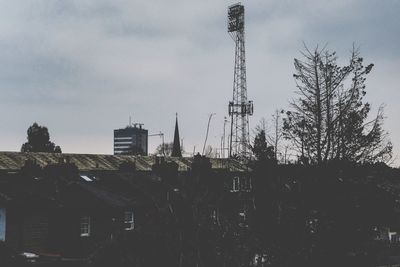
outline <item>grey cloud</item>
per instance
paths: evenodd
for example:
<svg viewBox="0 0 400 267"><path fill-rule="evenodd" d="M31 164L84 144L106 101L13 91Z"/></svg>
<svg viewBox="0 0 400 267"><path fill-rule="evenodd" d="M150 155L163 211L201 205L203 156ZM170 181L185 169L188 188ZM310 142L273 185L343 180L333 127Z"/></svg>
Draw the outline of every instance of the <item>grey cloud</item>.
<svg viewBox="0 0 400 267"><path fill-rule="evenodd" d="M17 151L21 145L14 140L24 140L26 127L36 120L48 126L53 136L67 152L112 153L112 129L125 126L129 115L142 122L152 132L164 131L167 140L172 139L175 112L179 112L181 130L187 150L192 151L195 144L198 152L203 143L208 114L215 111L209 142L218 147L223 125L223 117L227 115L227 104L232 94L234 44L226 31L226 12L229 1L172 1L85 0L61 1L9 1L1 3L0 14L0 119L8 125L7 135L0 133L0 148ZM243 1L246 8L246 44L249 96L255 103L255 114L251 120L252 127L263 117L268 117L276 108L287 107L287 100L293 97L294 85L292 77L294 57L298 57L303 41L311 46L328 43L330 48L338 51L340 57L345 59L353 42L360 43L365 60L376 63L376 69L383 67L386 71L374 70L366 85L371 87L368 97L377 102L388 102L387 130L392 131L393 142L400 146L399 129L394 119L400 111L393 99L384 96L396 93L399 83L392 69L399 66L399 53L396 48L399 36L398 1L274 1ZM153 137L150 146L154 147L161 141ZM375 87L380 87L385 94L375 92Z"/></svg>

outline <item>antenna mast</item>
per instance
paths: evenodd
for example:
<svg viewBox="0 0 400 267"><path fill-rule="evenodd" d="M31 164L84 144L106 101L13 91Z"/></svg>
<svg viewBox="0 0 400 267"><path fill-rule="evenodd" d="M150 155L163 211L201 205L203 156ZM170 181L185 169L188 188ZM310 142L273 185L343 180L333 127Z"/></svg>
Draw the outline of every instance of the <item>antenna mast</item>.
<svg viewBox="0 0 400 267"><path fill-rule="evenodd" d="M253 114L253 102L247 100L246 68L245 61L245 46L244 23L244 6L240 3L238 3L228 7L228 32L234 41L235 43L235 63L234 72L233 95L233 100L229 102L229 115L231 118L231 128L229 148L229 157L237 157L243 159L249 157L249 147L250 143L249 136L249 116Z"/></svg>

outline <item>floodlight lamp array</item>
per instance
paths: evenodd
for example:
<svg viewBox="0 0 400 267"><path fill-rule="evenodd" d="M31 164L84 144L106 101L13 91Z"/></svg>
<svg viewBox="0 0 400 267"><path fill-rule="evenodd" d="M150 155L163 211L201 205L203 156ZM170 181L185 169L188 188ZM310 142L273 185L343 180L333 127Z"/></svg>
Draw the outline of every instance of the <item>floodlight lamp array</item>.
<svg viewBox="0 0 400 267"><path fill-rule="evenodd" d="M230 116L233 115L243 115L241 116L249 115L253 115L254 110L253 101L250 101L236 104L232 101L230 101L229 104L229 109L228 111Z"/></svg>
<svg viewBox="0 0 400 267"><path fill-rule="evenodd" d="M232 32L245 30L244 29L244 6L239 3L234 5L233 5L228 8L228 32Z"/></svg>

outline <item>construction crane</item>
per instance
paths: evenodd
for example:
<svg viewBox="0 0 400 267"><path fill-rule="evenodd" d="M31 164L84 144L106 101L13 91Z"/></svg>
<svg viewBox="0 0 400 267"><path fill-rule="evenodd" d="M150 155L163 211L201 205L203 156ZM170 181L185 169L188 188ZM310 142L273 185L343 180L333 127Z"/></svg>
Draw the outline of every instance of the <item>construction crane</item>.
<svg viewBox="0 0 400 267"><path fill-rule="evenodd" d="M140 129L141 128L143 128L141 127L145 124L141 123L133 123L133 125L136 129L138 125Z"/></svg>
<svg viewBox="0 0 400 267"><path fill-rule="evenodd" d="M149 134L148 137L159 136L162 138L162 153L164 157L165 155L165 145L164 138L164 134L160 131L159 133Z"/></svg>

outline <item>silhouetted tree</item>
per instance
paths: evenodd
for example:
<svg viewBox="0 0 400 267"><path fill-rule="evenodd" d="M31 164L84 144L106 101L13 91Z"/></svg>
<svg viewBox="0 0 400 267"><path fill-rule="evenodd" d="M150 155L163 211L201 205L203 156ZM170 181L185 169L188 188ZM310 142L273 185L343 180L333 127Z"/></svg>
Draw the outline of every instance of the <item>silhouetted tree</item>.
<svg viewBox="0 0 400 267"><path fill-rule="evenodd" d="M368 116L370 109L370 104L362 100L366 93L365 88L365 76L371 71L373 63L365 67L357 49L353 48L349 63L342 67L337 64L337 57L335 52L331 52L324 48L311 51L306 47L302 53L304 60L294 59L295 72L294 76L298 91L299 98L291 102L291 110L287 111L284 120L284 136L292 142L301 159L306 159L313 164L320 164L333 159L362 162L388 161L391 157L392 145L387 139L387 133L382 129L383 119L383 107L379 108L377 116L368 122Z"/></svg>
<svg viewBox="0 0 400 267"><path fill-rule="evenodd" d="M278 159L279 144L281 139L283 135L283 133L281 125L282 122L280 121L282 120L281 115L282 111L278 110L276 110L274 115L272 116L274 129L273 139L275 150L275 158Z"/></svg>
<svg viewBox="0 0 400 267"><path fill-rule="evenodd" d="M266 131L266 136L269 143L273 145L274 149L275 156L274 156L278 161L278 156L283 157L282 161L284 161L284 157L283 153L280 153L281 141L283 137L282 116L283 110L280 110L276 109L271 119L272 125L270 133Z"/></svg>
<svg viewBox="0 0 400 267"><path fill-rule="evenodd" d="M62 152L60 147L55 145L54 143L50 141L50 136L47 127L38 125L36 122L33 125L28 128L27 132L27 136L28 142L24 143L21 148L21 152L41 152L60 153Z"/></svg>
<svg viewBox="0 0 400 267"><path fill-rule="evenodd" d="M155 151L155 154L160 155L171 156L173 148L173 142L169 142L171 143L166 143L158 145ZM184 147L182 146L180 146L181 152L183 155L184 151Z"/></svg>
<svg viewBox="0 0 400 267"><path fill-rule="evenodd" d="M172 142L170 143L165 143L158 145L155 152L157 155L161 155L170 156L172 152L173 143Z"/></svg>
<svg viewBox="0 0 400 267"><path fill-rule="evenodd" d="M275 157L274 148L273 146L269 146L266 139L266 134L264 129L259 129L259 130L255 137L253 146L252 147L252 151L254 154L257 160L261 161L276 160Z"/></svg>

